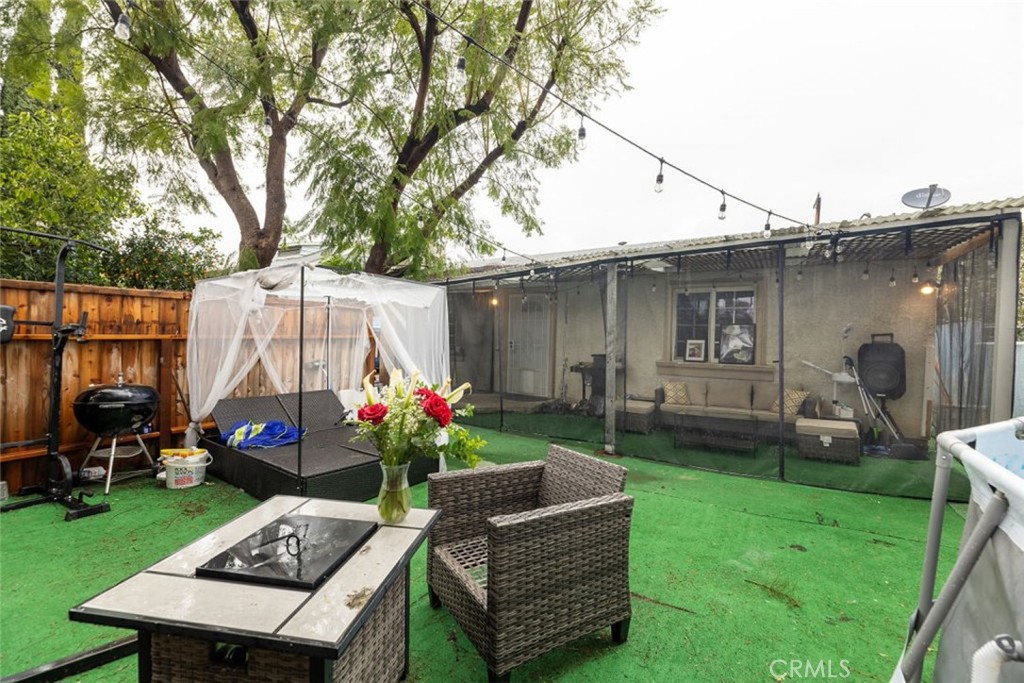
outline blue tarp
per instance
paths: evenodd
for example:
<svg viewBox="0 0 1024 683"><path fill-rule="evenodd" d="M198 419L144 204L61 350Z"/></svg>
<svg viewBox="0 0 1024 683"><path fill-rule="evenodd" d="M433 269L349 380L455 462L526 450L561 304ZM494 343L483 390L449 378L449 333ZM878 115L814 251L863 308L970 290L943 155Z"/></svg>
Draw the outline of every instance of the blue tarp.
<svg viewBox="0 0 1024 683"><path fill-rule="evenodd" d="M305 432L303 428L301 436L298 427L288 425L282 421L272 420L271 421L258 423L240 421L234 424L230 430L222 435L223 442L228 446L240 449L263 448L268 448L297 442Z"/></svg>

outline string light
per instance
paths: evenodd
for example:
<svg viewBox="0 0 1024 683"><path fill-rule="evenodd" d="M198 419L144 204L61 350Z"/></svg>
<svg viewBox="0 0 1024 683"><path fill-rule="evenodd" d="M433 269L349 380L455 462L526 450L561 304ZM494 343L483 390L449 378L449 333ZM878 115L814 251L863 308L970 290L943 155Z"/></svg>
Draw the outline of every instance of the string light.
<svg viewBox="0 0 1024 683"><path fill-rule="evenodd" d="M894 269L892 269L891 277L890 277L888 285L891 289L892 288L896 287L896 280L894 274Z"/></svg>
<svg viewBox="0 0 1024 683"><path fill-rule="evenodd" d="M269 138L273 135L273 122L269 114L265 116L262 128L262 132L265 138Z"/></svg>
<svg viewBox="0 0 1024 683"><path fill-rule="evenodd" d="M770 238L772 233L772 229L770 223L770 219L772 215L772 211L768 211L767 219L763 229L763 236L765 239Z"/></svg>
<svg viewBox="0 0 1024 683"><path fill-rule="evenodd" d="M722 194L722 201L719 210L718 219L723 221L726 217L726 195L723 189Z"/></svg>
<svg viewBox="0 0 1024 683"><path fill-rule="evenodd" d="M116 21L113 31L116 37L125 42L129 42L131 35L130 20L127 14L122 12Z"/></svg>
<svg viewBox="0 0 1024 683"><path fill-rule="evenodd" d="M580 113L580 126L578 130L577 145L577 149L581 151L585 150L587 146L586 139L586 130L584 126L584 117L582 113Z"/></svg>
<svg viewBox="0 0 1024 683"><path fill-rule="evenodd" d="M421 213L417 213L417 225L418 229L422 230L425 226L425 216Z"/></svg>
<svg viewBox="0 0 1024 683"><path fill-rule="evenodd" d="M913 273L911 277L911 282L914 284L918 284L920 280L917 270L916 265L913 272Z"/></svg>
<svg viewBox="0 0 1024 683"><path fill-rule="evenodd" d="M663 190L664 173L663 175L664 160L660 159L659 171L656 177L655 190L656 193L661 193Z"/></svg>

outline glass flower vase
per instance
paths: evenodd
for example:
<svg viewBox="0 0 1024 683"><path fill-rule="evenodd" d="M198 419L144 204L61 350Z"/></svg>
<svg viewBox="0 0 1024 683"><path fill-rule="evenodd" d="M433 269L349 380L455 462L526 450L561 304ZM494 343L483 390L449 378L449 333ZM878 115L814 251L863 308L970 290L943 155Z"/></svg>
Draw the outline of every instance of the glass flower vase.
<svg viewBox="0 0 1024 683"><path fill-rule="evenodd" d="M408 473L409 463L397 465L386 465L381 461L382 481L378 496L378 512L385 523L395 524L404 520L411 509L411 492L408 481Z"/></svg>

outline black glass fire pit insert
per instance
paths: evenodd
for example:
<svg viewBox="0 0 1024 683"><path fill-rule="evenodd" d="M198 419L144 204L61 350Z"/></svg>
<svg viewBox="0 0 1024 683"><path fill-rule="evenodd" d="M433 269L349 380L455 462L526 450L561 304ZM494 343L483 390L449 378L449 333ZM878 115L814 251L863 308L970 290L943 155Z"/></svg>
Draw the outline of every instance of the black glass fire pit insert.
<svg viewBox="0 0 1024 683"><path fill-rule="evenodd" d="M314 590L339 566L355 552L377 529L378 524L374 522L293 514L281 516L196 569L196 576Z"/></svg>

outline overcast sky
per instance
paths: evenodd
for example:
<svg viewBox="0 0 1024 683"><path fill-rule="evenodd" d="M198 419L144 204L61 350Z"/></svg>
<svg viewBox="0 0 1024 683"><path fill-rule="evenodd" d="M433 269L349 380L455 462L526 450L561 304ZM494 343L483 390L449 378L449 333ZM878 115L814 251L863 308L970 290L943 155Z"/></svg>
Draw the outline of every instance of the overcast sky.
<svg viewBox="0 0 1024 683"><path fill-rule="evenodd" d="M904 192L936 183L952 192L951 205L1024 195L1024 4L1018 0L885 0L834 2L803 0L685 2L663 1L668 10L626 55L633 90L591 112L598 121L710 183L783 215L811 222L815 195L821 192L823 222L910 211L899 202ZM539 214L546 234L530 239L481 203L498 239L517 252L535 254L609 245L760 231L767 216L729 200L726 221L716 219L721 195L666 167L663 193L653 192L658 162L588 122L587 146L578 162L542 174ZM228 250L237 246L237 229L225 210L222 225ZM792 225L774 218L773 227Z"/></svg>

